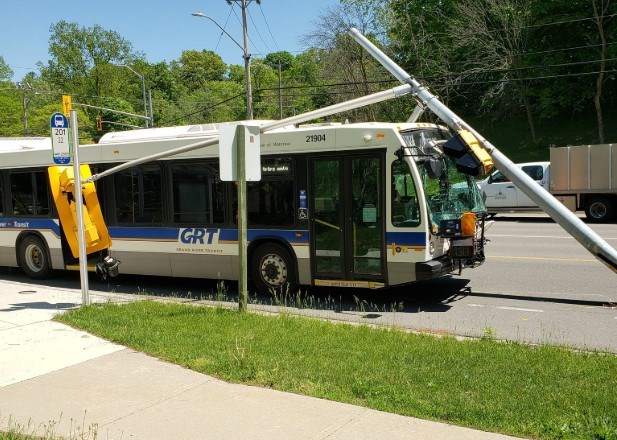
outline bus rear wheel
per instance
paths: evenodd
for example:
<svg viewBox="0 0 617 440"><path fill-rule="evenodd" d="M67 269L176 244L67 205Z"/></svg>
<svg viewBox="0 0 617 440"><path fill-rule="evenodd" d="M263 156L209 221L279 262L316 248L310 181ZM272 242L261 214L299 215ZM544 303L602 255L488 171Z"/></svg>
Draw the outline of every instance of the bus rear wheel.
<svg viewBox="0 0 617 440"><path fill-rule="evenodd" d="M32 235L23 239L19 247L19 254L20 266L27 276L36 279L44 279L49 276L51 269L48 250L46 245L43 240L38 237Z"/></svg>
<svg viewBox="0 0 617 440"><path fill-rule="evenodd" d="M266 244L257 248L254 253L251 260L251 274L252 280L258 292L265 295L272 294L280 295L287 292L294 293L296 286L296 281L295 269L292 258L287 250L281 246L276 244Z"/></svg>

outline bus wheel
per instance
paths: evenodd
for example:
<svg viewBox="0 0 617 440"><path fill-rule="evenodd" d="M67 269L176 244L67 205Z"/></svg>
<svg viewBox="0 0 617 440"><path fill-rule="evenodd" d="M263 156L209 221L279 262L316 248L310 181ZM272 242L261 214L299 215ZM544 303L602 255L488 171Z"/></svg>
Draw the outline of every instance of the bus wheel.
<svg viewBox="0 0 617 440"><path fill-rule="evenodd" d="M594 197L586 204L585 208L586 218L591 222L595 223L599 223L608 221L612 218L613 214L613 207L610 200L604 197Z"/></svg>
<svg viewBox="0 0 617 440"><path fill-rule="evenodd" d="M31 235L25 238L20 244L19 249L20 265L22 269L30 278L41 279L47 278L51 270L47 247L44 242L40 238Z"/></svg>
<svg viewBox="0 0 617 440"><path fill-rule="evenodd" d="M292 293L296 286L295 270L292 259L288 251L281 246L276 244L266 244L257 248L252 257L251 262L251 274L253 282L258 292L265 295L274 293L277 294L282 294L286 292Z"/></svg>

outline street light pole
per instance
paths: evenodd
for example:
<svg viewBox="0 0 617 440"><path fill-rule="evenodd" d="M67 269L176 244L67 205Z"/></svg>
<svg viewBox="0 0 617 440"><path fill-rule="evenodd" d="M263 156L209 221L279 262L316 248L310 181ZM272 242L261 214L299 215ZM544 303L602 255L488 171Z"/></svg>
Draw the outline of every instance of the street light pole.
<svg viewBox="0 0 617 440"><path fill-rule="evenodd" d="M147 99L146 94L145 81L145 77L134 70L129 66L127 65L122 64L116 66L120 67L124 67L128 69L140 78L142 83L142 92L144 107L145 124L145 128L148 128L148 120L150 119L148 116Z"/></svg>

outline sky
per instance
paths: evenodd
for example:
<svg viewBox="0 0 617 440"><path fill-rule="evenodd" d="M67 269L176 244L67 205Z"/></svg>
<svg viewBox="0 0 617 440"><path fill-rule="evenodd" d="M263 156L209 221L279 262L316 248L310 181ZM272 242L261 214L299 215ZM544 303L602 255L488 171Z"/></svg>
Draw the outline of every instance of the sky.
<svg viewBox="0 0 617 440"><path fill-rule="evenodd" d="M78 23L82 27L91 27L98 24L105 29L115 31L132 44L134 50L143 52L148 62L170 61L179 58L183 50L210 50L219 54L227 64L243 64L243 51L213 23L208 19L191 16L192 12L202 12L215 20L239 43L243 44L240 1L236 2L232 8L225 0L61 0L4 0L0 17L0 55L14 72L13 81L20 81L28 72L37 71L37 61L47 63L50 32L50 26L62 20ZM329 6L337 6L339 0L261 0L261 6L254 1L248 5L249 52L255 57L262 57L271 52L286 50L295 55L305 49L299 39L317 27L320 12Z"/></svg>

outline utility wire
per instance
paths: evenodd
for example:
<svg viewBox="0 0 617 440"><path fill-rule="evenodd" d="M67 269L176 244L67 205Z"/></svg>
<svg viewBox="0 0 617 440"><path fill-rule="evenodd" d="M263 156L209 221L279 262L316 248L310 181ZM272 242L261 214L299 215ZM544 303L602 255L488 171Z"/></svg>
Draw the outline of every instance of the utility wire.
<svg viewBox="0 0 617 440"><path fill-rule="evenodd" d="M222 31L219 37L217 44L215 48L215 52L217 51L223 35L224 35L224 32ZM232 11L230 9L230 11L223 27L223 29L226 29L229 19L231 15Z"/></svg>
<svg viewBox="0 0 617 440"><path fill-rule="evenodd" d="M256 25L251 13L250 12L250 8L249 10L247 6L247 13L259 37L263 43L269 53L271 50L263 38Z"/></svg>
<svg viewBox="0 0 617 440"><path fill-rule="evenodd" d="M522 28L527 28L544 27L556 25L567 24L578 22L587 21L593 20L594 21L600 18L602 19L615 17L617 14L611 14L609 15L603 15L599 17L596 16L578 19L568 20L564 21L554 22L539 24L525 26Z"/></svg>
<svg viewBox="0 0 617 440"><path fill-rule="evenodd" d="M617 69L610 70L598 71L591 72L575 73L561 74L542 76L519 78L507 78L496 80L490 80L478 82L479 81L457 83L456 86L463 85L491 84L505 82L533 81L537 80L548 79L553 79L557 78L586 76L591 75L595 75L601 73L613 73L617 72Z"/></svg>
<svg viewBox="0 0 617 440"><path fill-rule="evenodd" d="M239 18L237 13L235 10L235 4L232 5L232 10L238 22L243 29L244 26L242 20ZM257 48L257 46L251 38L251 37L247 30L247 36L252 46L252 47Z"/></svg>
<svg viewBox="0 0 617 440"><path fill-rule="evenodd" d="M190 113L181 116L177 118L172 119L160 122L159 121L159 125L163 125L175 122L190 116L203 112L221 105L238 98L245 96L245 93L241 93L227 99L206 107L202 108Z"/></svg>
<svg viewBox="0 0 617 440"><path fill-rule="evenodd" d="M262 15L267 28L270 35L274 43L277 50L277 51L281 51L280 50L276 41L276 40L273 35L267 19L263 11L263 8L261 4L258 5Z"/></svg>
<svg viewBox="0 0 617 440"><path fill-rule="evenodd" d="M602 46L602 44L596 44L594 45L578 46L574 47L555 49L548 50L542 51L528 52L524 52L520 55L532 55L548 53L560 52L564 52L574 50L593 48ZM609 42L611 43L606 43L605 46L611 46L617 44L617 42Z"/></svg>

